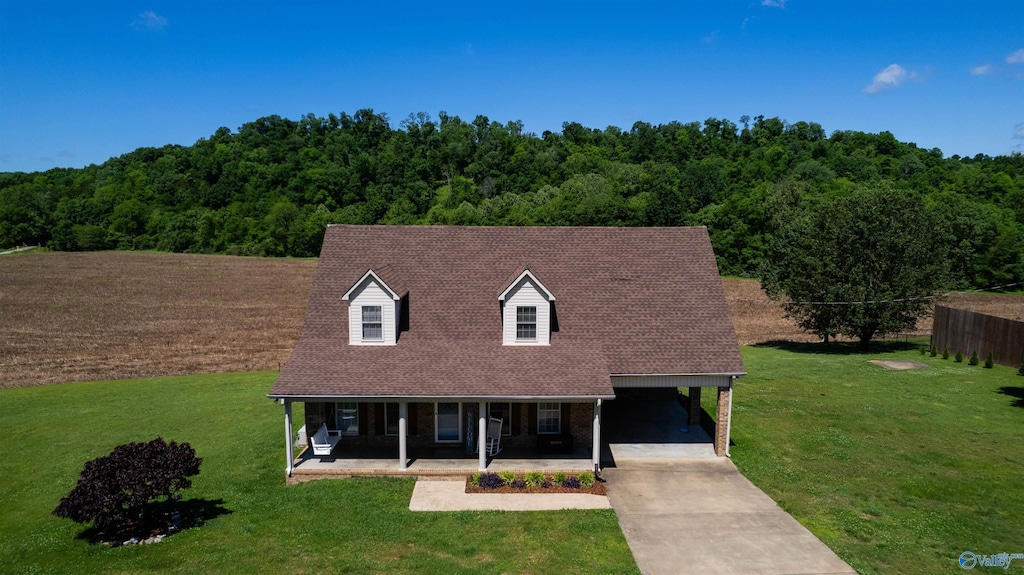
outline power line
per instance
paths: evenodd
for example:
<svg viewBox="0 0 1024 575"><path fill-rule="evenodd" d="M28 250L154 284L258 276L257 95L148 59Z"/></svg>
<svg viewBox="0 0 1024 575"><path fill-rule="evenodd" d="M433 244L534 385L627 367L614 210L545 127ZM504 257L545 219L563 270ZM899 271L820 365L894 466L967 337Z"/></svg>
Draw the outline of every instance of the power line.
<svg viewBox="0 0 1024 575"><path fill-rule="evenodd" d="M877 300L853 301L798 301L780 302L789 304L802 305L814 305L829 306L852 305L870 305L892 303L896 303L943 298L958 293L972 293L996 290L1015 286L1024 285L1024 282L1016 282L1014 283L977 289L964 292L950 292L928 296ZM744 299L735 299L731 301L760 301L762 300Z"/></svg>

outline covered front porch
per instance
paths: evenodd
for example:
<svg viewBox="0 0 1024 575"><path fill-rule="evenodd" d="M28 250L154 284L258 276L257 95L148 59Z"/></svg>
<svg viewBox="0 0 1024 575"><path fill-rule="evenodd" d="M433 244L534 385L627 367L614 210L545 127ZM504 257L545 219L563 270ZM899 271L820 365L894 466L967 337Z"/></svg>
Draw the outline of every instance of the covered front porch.
<svg viewBox="0 0 1024 575"><path fill-rule="evenodd" d="M571 472L599 470L601 461L601 411L603 399L559 398L560 402L530 401L524 398L491 398L487 401L459 399L405 401L386 398L359 398L355 403L348 398L331 398L337 401L304 401L280 398L285 408L287 475L305 478L358 475L456 475L481 471L562 471ZM293 403L305 404L299 420L304 422L307 436L296 442L292 413ZM310 439L319 429L322 434L331 433L333 443L325 449ZM488 448L499 429L501 437L494 450Z"/></svg>

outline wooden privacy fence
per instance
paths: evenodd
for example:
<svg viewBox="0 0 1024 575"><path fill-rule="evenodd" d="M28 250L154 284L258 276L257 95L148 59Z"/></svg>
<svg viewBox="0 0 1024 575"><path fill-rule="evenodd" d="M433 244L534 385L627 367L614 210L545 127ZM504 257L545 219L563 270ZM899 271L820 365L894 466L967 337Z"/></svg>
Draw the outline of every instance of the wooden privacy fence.
<svg viewBox="0 0 1024 575"><path fill-rule="evenodd" d="M947 348L952 355L959 351L967 358L975 350L982 361L992 352L994 361L1002 365L1018 367L1024 358L1024 322L1007 319L965 310L936 305L933 318L932 343L940 353Z"/></svg>

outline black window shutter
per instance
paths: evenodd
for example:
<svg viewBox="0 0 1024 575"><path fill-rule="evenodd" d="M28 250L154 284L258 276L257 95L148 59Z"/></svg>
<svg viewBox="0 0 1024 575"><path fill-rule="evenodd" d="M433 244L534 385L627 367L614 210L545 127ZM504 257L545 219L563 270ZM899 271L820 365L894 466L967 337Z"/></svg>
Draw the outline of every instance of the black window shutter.
<svg viewBox="0 0 1024 575"><path fill-rule="evenodd" d="M359 435L368 435L368 404L360 402L358 405L358 431Z"/></svg>
<svg viewBox="0 0 1024 575"><path fill-rule="evenodd" d="M409 402L407 408L407 419L408 435L418 435L417 420L417 414L416 403Z"/></svg>
<svg viewBox="0 0 1024 575"><path fill-rule="evenodd" d="M525 434L522 429L521 416L521 404L515 403L510 403L511 419L510 426L511 424L511 430L513 435L520 435Z"/></svg>
<svg viewBox="0 0 1024 575"><path fill-rule="evenodd" d="M379 436L381 435L385 435L386 430L385 409L385 403L374 403L375 434Z"/></svg>

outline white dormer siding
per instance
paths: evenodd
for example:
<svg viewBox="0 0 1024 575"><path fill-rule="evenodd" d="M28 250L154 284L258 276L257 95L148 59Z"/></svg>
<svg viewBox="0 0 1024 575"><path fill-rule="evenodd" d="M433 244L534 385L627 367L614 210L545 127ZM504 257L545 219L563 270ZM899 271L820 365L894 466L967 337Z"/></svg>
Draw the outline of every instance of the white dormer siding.
<svg viewBox="0 0 1024 575"><path fill-rule="evenodd" d="M396 345L399 325L401 301L393 291L371 271L366 274L343 298L349 300L349 345ZM377 317L374 308L380 308L380 337L364 338L364 317L373 318ZM368 308L366 314L364 308Z"/></svg>
<svg viewBox="0 0 1024 575"><path fill-rule="evenodd" d="M554 299L539 281L527 271L522 274L500 297L502 301L502 328L504 345L550 345L551 311L551 303ZM534 308L536 312L536 338L520 338L517 330L520 308Z"/></svg>

